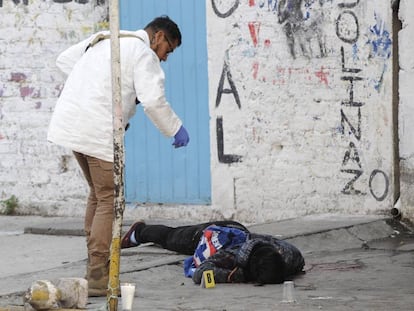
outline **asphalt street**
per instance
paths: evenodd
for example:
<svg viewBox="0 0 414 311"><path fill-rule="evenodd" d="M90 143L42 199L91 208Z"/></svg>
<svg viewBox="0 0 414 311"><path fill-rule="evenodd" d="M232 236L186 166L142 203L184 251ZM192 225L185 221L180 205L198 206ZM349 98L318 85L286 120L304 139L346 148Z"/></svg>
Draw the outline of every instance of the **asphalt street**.
<svg viewBox="0 0 414 311"><path fill-rule="evenodd" d="M301 250L306 260L305 273L293 279L295 286L294 292L296 303L286 303L282 301L283 284L259 286L252 284L218 284L213 288L202 288L184 276L182 263L185 256L164 250L155 245L149 244L121 251L120 281L137 283L132 310L218 310L222 311L263 310L414 310L414 236L410 225L382 216L316 215L249 226L252 232L271 234L290 242ZM35 280L54 280L64 277L83 277L85 273L86 257L85 241L82 230L83 218L25 216L0 216L0 310L23 310L23 295ZM88 299L87 310L106 310L106 297ZM174 225L186 224L181 221L165 220L152 220L146 222ZM124 231L132 223L133 219L124 219Z"/></svg>

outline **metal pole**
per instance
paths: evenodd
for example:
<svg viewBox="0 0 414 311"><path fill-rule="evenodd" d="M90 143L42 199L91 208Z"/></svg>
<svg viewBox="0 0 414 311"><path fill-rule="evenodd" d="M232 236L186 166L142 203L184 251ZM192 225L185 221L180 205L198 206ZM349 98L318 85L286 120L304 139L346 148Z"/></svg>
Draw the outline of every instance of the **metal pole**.
<svg viewBox="0 0 414 311"><path fill-rule="evenodd" d="M120 262L121 228L122 229L123 214L125 206L124 191L124 146L123 142L124 136L124 129L122 119L121 81L120 51L119 32L119 4L118 0L109 0L109 7L110 29L111 55L112 92L113 116L114 161L114 216L110 259L109 278L107 301L107 306L110 311L117 311L118 307L118 296L120 292L119 284Z"/></svg>

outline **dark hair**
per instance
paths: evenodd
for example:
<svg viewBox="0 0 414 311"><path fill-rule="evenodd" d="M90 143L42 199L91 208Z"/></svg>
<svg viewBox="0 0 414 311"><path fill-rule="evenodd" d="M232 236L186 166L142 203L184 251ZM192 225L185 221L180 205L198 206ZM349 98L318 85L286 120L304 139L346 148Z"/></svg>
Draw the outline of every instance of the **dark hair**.
<svg viewBox="0 0 414 311"><path fill-rule="evenodd" d="M249 271L253 282L257 282L261 284L276 284L283 283L284 277L285 264L282 257L276 250L273 246L267 244L265 245L258 245L254 247L250 255L249 262Z"/></svg>
<svg viewBox="0 0 414 311"><path fill-rule="evenodd" d="M151 21L144 29L148 29L148 28L155 32L159 31L160 30L164 31L168 37L172 40L177 40L178 43L177 46L181 46L181 33L176 23L170 19L167 15L163 15L163 16L158 17Z"/></svg>

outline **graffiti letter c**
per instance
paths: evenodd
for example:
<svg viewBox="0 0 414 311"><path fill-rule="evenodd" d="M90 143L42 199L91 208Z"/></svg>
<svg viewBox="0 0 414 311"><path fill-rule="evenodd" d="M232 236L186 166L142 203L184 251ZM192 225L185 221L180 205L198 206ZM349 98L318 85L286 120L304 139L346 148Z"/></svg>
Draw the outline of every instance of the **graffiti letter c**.
<svg viewBox="0 0 414 311"><path fill-rule="evenodd" d="M223 13L218 10L216 5L215 0L212 0L212 7L215 13L218 17L225 18L231 15L237 8L240 0L236 0L234 4L228 11Z"/></svg>

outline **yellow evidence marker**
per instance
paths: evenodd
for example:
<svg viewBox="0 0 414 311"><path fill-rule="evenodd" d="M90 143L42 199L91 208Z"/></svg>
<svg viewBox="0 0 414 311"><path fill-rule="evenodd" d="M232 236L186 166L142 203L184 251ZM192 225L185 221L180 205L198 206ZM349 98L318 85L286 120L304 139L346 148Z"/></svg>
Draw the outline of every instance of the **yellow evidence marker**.
<svg viewBox="0 0 414 311"><path fill-rule="evenodd" d="M213 288L215 287L215 283L213 270L208 270L204 271L202 276L201 283L201 287L204 288Z"/></svg>

